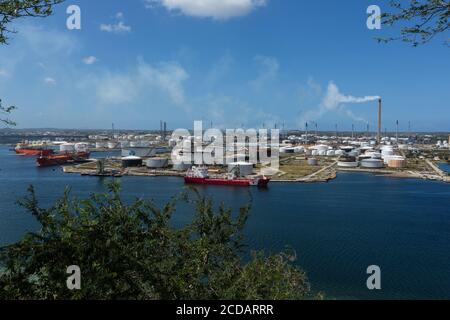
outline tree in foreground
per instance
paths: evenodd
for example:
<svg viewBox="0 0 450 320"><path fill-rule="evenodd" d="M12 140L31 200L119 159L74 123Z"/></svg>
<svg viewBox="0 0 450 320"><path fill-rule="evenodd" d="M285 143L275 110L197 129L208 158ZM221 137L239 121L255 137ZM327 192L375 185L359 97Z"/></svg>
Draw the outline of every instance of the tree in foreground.
<svg viewBox="0 0 450 320"><path fill-rule="evenodd" d="M427 43L440 34L450 31L450 0L411 0L407 1L403 0L391 0L390 5L395 11L391 13L383 13L381 17L383 25L391 26L398 23L403 25L399 36L387 38L379 38L378 41L387 42L395 40L400 40L416 46ZM446 40L446 44L450 45L450 36Z"/></svg>
<svg viewBox="0 0 450 320"><path fill-rule="evenodd" d="M30 186L30 195L19 203L26 207L42 226L38 233L29 233L21 241L0 250L0 299L222 299L297 299L308 298L310 290L305 273L293 265L292 256L286 253L267 256L260 252L251 254L251 258L245 257L243 230L249 215L250 206L242 207L236 214L222 204L216 208L211 199L202 196L194 191L187 191L161 208L148 201L138 200L128 206L122 201L118 184L110 183L106 194L93 195L87 200L71 199L69 191L50 209L39 208L34 191ZM196 207L193 221L183 227L175 228L171 226L172 216L180 200ZM67 266L78 265L81 270L81 290L67 290Z"/></svg>
<svg viewBox="0 0 450 320"><path fill-rule="evenodd" d="M1 117L0 119L0 123L5 123L3 124L14 126L15 124L16 123L8 118L4 118L4 117L9 115L16 107L12 106L5 107L2 105L2 101L0 98L0 113Z"/></svg>
<svg viewBox="0 0 450 320"><path fill-rule="evenodd" d="M60 3L65 0L0 0L0 44L7 44L8 34L15 32L8 25L14 21L14 20L25 17L47 17L53 13L53 6Z"/></svg>

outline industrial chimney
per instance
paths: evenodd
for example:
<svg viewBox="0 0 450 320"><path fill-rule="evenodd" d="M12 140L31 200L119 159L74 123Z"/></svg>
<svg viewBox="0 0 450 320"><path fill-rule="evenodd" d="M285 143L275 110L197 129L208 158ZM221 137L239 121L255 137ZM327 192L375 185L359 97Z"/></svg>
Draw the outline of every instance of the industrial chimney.
<svg viewBox="0 0 450 320"><path fill-rule="evenodd" d="M382 106L382 100L380 97L378 100L378 129L377 140L377 144L380 145L381 143L381 124Z"/></svg>

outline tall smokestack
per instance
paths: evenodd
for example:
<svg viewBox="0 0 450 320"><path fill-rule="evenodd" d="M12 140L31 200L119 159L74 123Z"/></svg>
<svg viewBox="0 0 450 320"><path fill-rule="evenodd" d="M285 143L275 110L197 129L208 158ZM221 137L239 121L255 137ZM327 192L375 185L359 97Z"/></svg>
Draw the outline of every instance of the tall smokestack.
<svg viewBox="0 0 450 320"><path fill-rule="evenodd" d="M381 125L382 107L382 100L380 97L378 100L378 129L377 140L377 144L380 145L381 143Z"/></svg>

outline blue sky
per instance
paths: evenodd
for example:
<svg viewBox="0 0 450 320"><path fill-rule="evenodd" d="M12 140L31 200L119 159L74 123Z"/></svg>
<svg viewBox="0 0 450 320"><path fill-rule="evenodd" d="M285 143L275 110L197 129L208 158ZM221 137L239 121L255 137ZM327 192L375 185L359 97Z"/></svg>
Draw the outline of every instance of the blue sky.
<svg viewBox="0 0 450 320"><path fill-rule="evenodd" d="M117 128L132 129L158 129L160 119L167 121L170 128L191 128L194 120L212 121L216 127L260 127L264 123L268 126L285 123L286 128L304 128L305 121L318 123L319 129L334 130L335 124L342 130L350 130L352 124L362 131L367 122L374 129L376 125L376 101L355 103L378 95L384 98L384 127L393 131L397 118L405 131L410 120L414 131L449 131L450 125L450 49L442 44L444 36L425 46L415 48L403 43L378 44L373 37L390 34L396 29L369 30L366 26L366 9L371 4L379 4L382 10L388 9L387 1L344 0L301 1L295 0L75 0L61 4L51 18L22 20L12 25L19 33L11 35L10 45L0 47L0 96L6 104L14 104L20 108L13 115L20 128L52 127L59 128L109 128L114 121ZM82 30L66 29L66 7L72 3L81 7ZM207 3L203 7L195 5L198 1Z"/></svg>

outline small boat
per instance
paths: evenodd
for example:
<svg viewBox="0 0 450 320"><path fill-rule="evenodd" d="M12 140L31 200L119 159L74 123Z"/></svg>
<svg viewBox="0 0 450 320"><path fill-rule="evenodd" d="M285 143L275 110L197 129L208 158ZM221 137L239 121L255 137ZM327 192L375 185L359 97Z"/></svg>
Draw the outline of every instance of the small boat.
<svg viewBox="0 0 450 320"><path fill-rule="evenodd" d="M89 152L76 152L74 153L69 153L53 154L46 156L40 156L37 160L37 165L40 167L44 167L62 165L66 164L70 162L80 162L85 161L89 158L90 154Z"/></svg>
<svg viewBox="0 0 450 320"><path fill-rule="evenodd" d="M247 187L249 186L266 187L270 181L268 177L260 176L242 178L232 174L221 175L215 176L209 176L207 168L203 167L194 167L188 171L184 177L185 183L190 184L216 185L227 186L240 186Z"/></svg>

